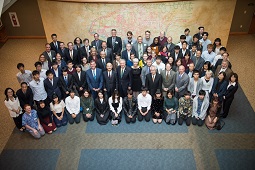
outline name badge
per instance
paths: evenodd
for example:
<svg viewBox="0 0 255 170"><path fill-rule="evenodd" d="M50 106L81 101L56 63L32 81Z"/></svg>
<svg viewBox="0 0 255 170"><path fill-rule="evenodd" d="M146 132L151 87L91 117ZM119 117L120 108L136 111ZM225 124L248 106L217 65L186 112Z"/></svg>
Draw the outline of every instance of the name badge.
<svg viewBox="0 0 255 170"><path fill-rule="evenodd" d="M147 44L144 44L144 46L147 46Z"/></svg>
<svg viewBox="0 0 255 170"><path fill-rule="evenodd" d="M93 46L94 48L96 47L94 46Z"/></svg>
<svg viewBox="0 0 255 170"><path fill-rule="evenodd" d="M90 52L90 50L87 51Z"/></svg>
<svg viewBox="0 0 255 170"><path fill-rule="evenodd" d="M118 44L117 40L115 43L116 44Z"/></svg>
<svg viewBox="0 0 255 170"><path fill-rule="evenodd" d="M130 43L133 44L133 42Z"/></svg>
<svg viewBox="0 0 255 170"><path fill-rule="evenodd" d="M88 111L89 109L90 108L85 109Z"/></svg>

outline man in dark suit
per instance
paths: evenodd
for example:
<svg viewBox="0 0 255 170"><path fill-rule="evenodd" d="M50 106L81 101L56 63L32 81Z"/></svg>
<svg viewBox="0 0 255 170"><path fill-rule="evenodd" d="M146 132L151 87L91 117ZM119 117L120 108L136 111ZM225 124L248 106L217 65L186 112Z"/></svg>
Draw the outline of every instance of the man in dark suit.
<svg viewBox="0 0 255 170"><path fill-rule="evenodd" d="M198 27L199 32L196 34L195 33L196 38L197 36L199 40L203 38L204 27L203 26L199 26L201 27Z"/></svg>
<svg viewBox="0 0 255 170"><path fill-rule="evenodd" d="M146 77L145 87L149 90L149 94L152 96L154 96L158 88L159 89L161 90L162 84L162 77L161 75L157 73L156 68L155 66L151 66L150 68L150 72L152 73L147 74Z"/></svg>
<svg viewBox="0 0 255 170"><path fill-rule="evenodd" d="M126 61L123 59L120 60L120 65L117 69L118 85L119 86L118 89L121 97L125 97L127 96L127 92L128 88L130 90L132 86L132 77L131 68L127 67L126 65Z"/></svg>
<svg viewBox="0 0 255 170"><path fill-rule="evenodd" d="M102 44L103 41L99 39L99 34L97 33L95 33L94 36L95 39L91 42L91 46L95 48L96 48L97 51L101 48Z"/></svg>
<svg viewBox="0 0 255 170"><path fill-rule="evenodd" d="M73 49L73 44L74 43L70 42L66 45L68 46L68 50L64 51L66 52L65 54L66 58L66 62L68 61L72 61L72 62L74 65L79 64L81 63L79 55L77 50Z"/></svg>
<svg viewBox="0 0 255 170"><path fill-rule="evenodd" d="M194 56L190 59L193 61L195 68L193 69L197 70L201 70L205 62L205 60L201 57L202 53L202 51L201 50L197 50L196 52L196 56Z"/></svg>
<svg viewBox="0 0 255 170"><path fill-rule="evenodd" d="M60 48L60 41L57 41L57 35L55 34L53 34L51 35L52 41L50 44L51 50L53 50L57 53Z"/></svg>
<svg viewBox="0 0 255 170"><path fill-rule="evenodd" d="M78 91L79 95L81 96L83 92L84 89L87 89L86 73L86 72L81 70L83 69L82 68L80 64L78 64L75 66L76 72L73 73L73 81L77 91Z"/></svg>
<svg viewBox="0 0 255 170"><path fill-rule="evenodd" d="M83 47L79 48L79 54L80 58L86 57L88 59L90 55L90 49L92 48L89 44L89 39L85 38L83 41L84 45Z"/></svg>
<svg viewBox="0 0 255 170"><path fill-rule="evenodd" d="M112 70L113 66L111 63L107 63L106 67L107 69L107 70L103 72L104 88L103 88L104 90L107 94L107 98L111 97L111 96L114 91L114 90L118 88L117 74L113 69Z"/></svg>
<svg viewBox="0 0 255 170"><path fill-rule="evenodd" d="M186 41L183 41L182 44L182 48L180 49L179 56L180 58L184 58L186 53L189 53L190 55L190 50L187 49L187 45L188 45Z"/></svg>
<svg viewBox="0 0 255 170"><path fill-rule="evenodd" d="M52 62L56 60L56 52L53 50L51 50L51 47L49 43L46 43L45 46L46 50L42 53L45 57L47 61L51 64Z"/></svg>
<svg viewBox="0 0 255 170"><path fill-rule="evenodd" d="M172 43L172 38L170 35L167 39L167 42L163 45L167 47L168 51L168 52L173 53L174 51L175 44Z"/></svg>
<svg viewBox="0 0 255 170"><path fill-rule="evenodd" d="M53 62L52 65L52 69L51 70L55 78L56 77L60 77L62 74L62 70L59 66L58 68L58 63L57 62Z"/></svg>
<svg viewBox="0 0 255 170"><path fill-rule="evenodd" d="M26 82L22 82L21 84L21 88L16 92L16 94L19 100L21 108L24 110L24 105L26 104L30 104L28 105L32 106L34 105L33 94L32 90L31 90Z"/></svg>
<svg viewBox="0 0 255 170"><path fill-rule="evenodd" d="M184 94L187 90L187 89L189 82L190 78L189 77L185 72L185 68L182 64L180 67L179 65L179 70L176 75L175 91L175 95L178 100L181 96L182 98Z"/></svg>
<svg viewBox="0 0 255 170"><path fill-rule="evenodd" d="M51 70L47 70L46 73L47 78L44 81L44 87L47 93L47 97L48 97L50 103L52 100L52 95L55 94L60 98L61 98L60 82L58 77L54 77L52 72Z"/></svg>
<svg viewBox="0 0 255 170"><path fill-rule="evenodd" d="M120 53L122 49L122 41L120 37L116 36L116 29L112 29L111 32L112 36L107 38L107 47L112 49L113 53L113 54Z"/></svg>
<svg viewBox="0 0 255 170"><path fill-rule="evenodd" d="M123 59L127 62L129 60L130 60L131 53L135 54L135 52L132 48L132 45L130 44L126 44L126 50L122 51L122 56L121 54L122 59Z"/></svg>
<svg viewBox="0 0 255 170"><path fill-rule="evenodd" d="M180 54L181 56L180 52L180 48L177 44L174 48L174 51L171 53L170 54L171 58L172 56L175 62L178 58L181 58Z"/></svg>
<svg viewBox="0 0 255 170"><path fill-rule="evenodd" d="M97 60L96 63L97 68L99 68L104 72L106 69L106 64L110 62L111 61L107 58L106 57L106 53L103 51L101 51L100 54L100 59Z"/></svg>
<svg viewBox="0 0 255 170"><path fill-rule="evenodd" d="M72 75L67 73L68 72L68 68L63 68L62 71L62 75L59 77L61 86L62 95L63 99L64 99L69 96L69 93L71 89L75 90L75 92L77 96L78 94L77 90L73 88L73 77Z"/></svg>
<svg viewBox="0 0 255 170"><path fill-rule="evenodd" d="M103 74L101 69L97 68L96 69L96 65L95 61L92 60L90 63L90 69L86 71L86 80L88 84L89 89L91 92L94 99L98 96L97 95L98 91L102 89L103 87Z"/></svg>
<svg viewBox="0 0 255 170"><path fill-rule="evenodd" d="M111 62L116 59L114 57L112 51L112 49L107 47L107 43L104 41L103 41L101 46L99 50L98 49L98 53L99 55L101 51L104 51L106 53L106 57L104 58L108 58Z"/></svg>
<svg viewBox="0 0 255 170"><path fill-rule="evenodd" d="M57 53L59 53L64 61L67 61L66 57L65 54L66 56L66 51L68 51L68 48L66 48L64 42L60 42L60 48L59 48Z"/></svg>
<svg viewBox="0 0 255 170"><path fill-rule="evenodd" d="M143 56L143 55L145 52L147 48L147 44L145 44L144 45L142 36L138 36L137 41L138 42L133 45L133 49L134 49L136 53L134 54L136 54L136 58L138 58L140 60Z"/></svg>

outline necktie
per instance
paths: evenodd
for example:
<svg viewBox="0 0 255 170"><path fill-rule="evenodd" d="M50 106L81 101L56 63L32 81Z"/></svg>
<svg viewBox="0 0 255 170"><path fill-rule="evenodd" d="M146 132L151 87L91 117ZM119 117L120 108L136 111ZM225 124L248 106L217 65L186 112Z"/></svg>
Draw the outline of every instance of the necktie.
<svg viewBox="0 0 255 170"><path fill-rule="evenodd" d="M70 52L70 56L73 61L73 54L71 50Z"/></svg>
<svg viewBox="0 0 255 170"><path fill-rule="evenodd" d="M179 74L179 78L180 80L182 76L180 75L182 74Z"/></svg>
<svg viewBox="0 0 255 170"><path fill-rule="evenodd" d="M169 72L167 70L166 76L166 80L168 80L169 76Z"/></svg>
<svg viewBox="0 0 255 170"><path fill-rule="evenodd" d="M149 72L150 74L150 67L148 67L147 75Z"/></svg>
<svg viewBox="0 0 255 170"><path fill-rule="evenodd" d="M108 72L108 78L111 78L111 72Z"/></svg>
<svg viewBox="0 0 255 170"><path fill-rule="evenodd" d="M93 74L93 76L96 81L96 74L94 69Z"/></svg>
<svg viewBox="0 0 255 170"><path fill-rule="evenodd" d="M122 78L124 73L124 69L121 69L121 78Z"/></svg>
<svg viewBox="0 0 255 170"><path fill-rule="evenodd" d="M98 41L96 41L96 49L98 49Z"/></svg>
<svg viewBox="0 0 255 170"><path fill-rule="evenodd" d="M64 78L66 85L68 84L67 77L65 76Z"/></svg>
<svg viewBox="0 0 255 170"><path fill-rule="evenodd" d="M153 83L155 79L155 75L152 75L152 77Z"/></svg>
<svg viewBox="0 0 255 170"><path fill-rule="evenodd" d="M105 66L105 59L102 59L102 62L105 69L106 64Z"/></svg>
<svg viewBox="0 0 255 170"><path fill-rule="evenodd" d="M139 59L140 59L142 55L142 44L139 44L139 57L138 55Z"/></svg>
<svg viewBox="0 0 255 170"><path fill-rule="evenodd" d="M114 50L115 42L115 37L112 38L112 44Z"/></svg>
<svg viewBox="0 0 255 170"><path fill-rule="evenodd" d="M56 49L58 49L58 45L56 41L55 44Z"/></svg>
<svg viewBox="0 0 255 170"><path fill-rule="evenodd" d="M48 52L48 55L52 63L52 57L51 52Z"/></svg>
<svg viewBox="0 0 255 170"><path fill-rule="evenodd" d="M89 57L89 50L87 46L86 49L87 57Z"/></svg>

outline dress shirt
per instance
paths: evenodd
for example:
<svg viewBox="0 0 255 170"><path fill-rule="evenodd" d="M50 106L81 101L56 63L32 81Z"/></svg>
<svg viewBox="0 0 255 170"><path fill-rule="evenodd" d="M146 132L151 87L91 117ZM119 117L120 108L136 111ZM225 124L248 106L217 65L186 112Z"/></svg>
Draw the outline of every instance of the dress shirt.
<svg viewBox="0 0 255 170"><path fill-rule="evenodd" d="M73 97L75 98L71 98L69 95L65 100L66 106L67 111L71 114L73 114L73 113L77 115L78 113L79 115L80 109L80 98L76 96Z"/></svg>
<svg viewBox="0 0 255 170"><path fill-rule="evenodd" d="M55 73L55 76L58 77L59 76L58 69L52 71L56 72Z"/></svg>
<svg viewBox="0 0 255 170"><path fill-rule="evenodd" d="M19 83L26 82L28 85L30 81L31 83L32 79L32 72L29 70L25 70L25 73L22 74L21 72L17 73L17 76L16 74Z"/></svg>
<svg viewBox="0 0 255 170"><path fill-rule="evenodd" d="M210 53L208 51L204 51L202 54L202 58L206 61L204 62L208 61L212 64L216 55L213 51Z"/></svg>
<svg viewBox="0 0 255 170"><path fill-rule="evenodd" d="M194 95L198 95L196 94L197 88L197 83L199 82L194 80L194 89L192 93Z"/></svg>
<svg viewBox="0 0 255 170"><path fill-rule="evenodd" d="M219 72L219 73L224 72L225 72L227 68L221 68Z"/></svg>
<svg viewBox="0 0 255 170"><path fill-rule="evenodd" d="M233 82L233 83L230 81L227 87L227 90L231 85L234 86L236 85L236 82Z"/></svg>
<svg viewBox="0 0 255 170"><path fill-rule="evenodd" d="M46 73L47 70L43 69L41 69L40 73L40 77L44 79L46 79L47 78Z"/></svg>
<svg viewBox="0 0 255 170"><path fill-rule="evenodd" d="M150 94L146 94L146 96L143 96L142 93L140 93L137 98L138 104L139 111L140 109L141 111L142 107L147 107L147 110L150 110L152 101L152 98Z"/></svg>
<svg viewBox="0 0 255 170"><path fill-rule="evenodd" d="M155 61L152 65L156 67L158 71L159 74L160 72L165 70L165 65L162 61L160 64L157 64Z"/></svg>
<svg viewBox="0 0 255 170"><path fill-rule="evenodd" d="M44 87L44 79L40 77L39 80L39 81L32 80L29 84L31 89L33 93L33 99L36 101L45 100L47 98L47 94Z"/></svg>
<svg viewBox="0 0 255 170"><path fill-rule="evenodd" d="M81 72L77 72L77 74L80 81L81 79Z"/></svg>
<svg viewBox="0 0 255 170"><path fill-rule="evenodd" d="M205 51L207 51L207 46L208 44L212 44L212 43L209 39L203 40L205 39L200 39L199 41L202 45L203 48L202 49L203 53Z"/></svg>

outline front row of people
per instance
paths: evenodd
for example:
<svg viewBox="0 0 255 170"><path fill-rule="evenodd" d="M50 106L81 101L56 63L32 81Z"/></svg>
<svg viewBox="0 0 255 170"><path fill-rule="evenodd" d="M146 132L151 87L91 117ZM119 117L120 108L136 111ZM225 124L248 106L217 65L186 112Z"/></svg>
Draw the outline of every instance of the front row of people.
<svg viewBox="0 0 255 170"><path fill-rule="evenodd" d="M193 98L188 90L178 101L171 90L167 91L165 99L162 95L160 89L156 91L155 96L151 96L148 92L148 89L143 87L141 93L135 98L131 89L127 91L127 97L122 98L116 89L108 100L103 91L99 91L95 101L88 90L84 90L81 97L76 96L75 91L71 90L68 97L63 101L54 93L52 97L53 100L48 107L44 101L40 101L36 111L30 104L25 104L22 109L20 105L19 100L13 89L7 88L5 91L6 98L5 103L9 110L13 118L17 128L24 132L25 128L30 134L36 138L39 138L46 133L50 134L57 130L58 127L65 126L68 122L71 124L80 122L81 116L85 122L93 121L95 116L97 121L100 125L104 125L111 121L112 126L117 126L121 121L122 115L125 116L126 123L135 123L137 118L141 122L144 118L146 122L150 122L151 117L154 124L158 123L162 123L163 119L167 124L175 125L177 121L179 125L182 125L184 121L188 127L191 124L201 126L205 123L209 129L213 129L218 119L220 111L219 102L216 96L209 107L209 97L206 91L200 90L198 95Z"/></svg>

